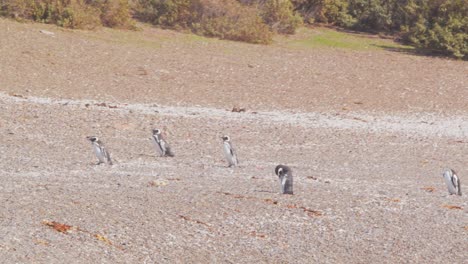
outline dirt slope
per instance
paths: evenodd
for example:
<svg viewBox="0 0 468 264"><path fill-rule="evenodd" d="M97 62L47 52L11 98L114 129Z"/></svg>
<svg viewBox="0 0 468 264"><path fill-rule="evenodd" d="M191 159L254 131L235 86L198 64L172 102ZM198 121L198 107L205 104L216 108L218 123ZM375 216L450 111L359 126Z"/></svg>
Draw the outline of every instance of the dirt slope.
<svg viewBox="0 0 468 264"><path fill-rule="evenodd" d="M353 110L405 112L429 111L437 113L466 112L468 96L468 64L464 62L381 51L363 51L301 48L280 44L265 46L213 40L145 27L141 32L125 32L110 30L94 32L69 31L46 25L20 24L0 19L0 26L5 29L0 31L0 49L1 81L3 90L46 97L90 98L114 101L186 105L200 105L226 108L238 106L256 110L279 109L298 109L308 111L344 111ZM53 36L39 33L40 28L55 32Z"/></svg>

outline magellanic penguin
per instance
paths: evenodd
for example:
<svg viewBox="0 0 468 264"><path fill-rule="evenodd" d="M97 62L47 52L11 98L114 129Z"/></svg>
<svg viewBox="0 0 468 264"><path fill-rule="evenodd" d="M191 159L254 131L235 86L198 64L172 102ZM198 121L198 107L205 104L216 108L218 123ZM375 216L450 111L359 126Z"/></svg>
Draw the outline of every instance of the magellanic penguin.
<svg viewBox="0 0 468 264"><path fill-rule="evenodd" d="M226 158L229 164L229 167L236 166L238 165L238 160L234 149L231 143L230 138L229 136L225 136L221 137L223 141L223 150Z"/></svg>
<svg viewBox="0 0 468 264"><path fill-rule="evenodd" d="M157 151L161 157L167 156L168 157L174 157L174 153L172 152L171 148L168 143L164 140L161 134L161 130L159 129L153 129L153 133L152 138L155 145Z"/></svg>
<svg viewBox="0 0 468 264"><path fill-rule="evenodd" d="M443 174L443 176L447 185L448 191L450 195L454 194L462 196L461 188L461 184L459 179L454 170L450 169L446 169Z"/></svg>
<svg viewBox="0 0 468 264"><path fill-rule="evenodd" d="M281 193L284 194L293 194L293 179L292 170L287 166L283 165L279 165L275 167L275 172L279 179L281 187Z"/></svg>
<svg viewBox="0 0 468 264"><path fill-rule="evenodd" d="M107 164L111 165L113 164L109 153L106 149L103 143L98 137L94 136L88 136L87 138L92 144L96 155L99 161L97 164L107 163Z"/></svg>

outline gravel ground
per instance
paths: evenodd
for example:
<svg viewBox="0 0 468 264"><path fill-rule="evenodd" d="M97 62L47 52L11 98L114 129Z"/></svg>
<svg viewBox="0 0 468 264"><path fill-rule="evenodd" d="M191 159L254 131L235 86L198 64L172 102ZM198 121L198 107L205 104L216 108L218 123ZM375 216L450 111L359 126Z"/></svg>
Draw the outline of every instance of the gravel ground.
<svg viewBox="0 0 468 264"><path fill-rule="evenodd" d="M68 31L42 25L20 24L0 19L0 48L0 202L0 262L9 263L330 263L464 263L468 257L468 236L467 196L449 196L441 174L445 166L456 169L463 184L468 174L466 159L468 124L466 62L420 57L382 51L364 52L329 50L310 51L275 45L267 47L228 42L192 40L181 34L151 29L133 33L105 30L97 32ZM279 163L290 165L294 173L295 195L280 195L274 168ZM173 159L157 157L150 140L151 128L162 128L176 155ZM85 136L97 135L105 142L115 162L114 166L96 165L96 159ZM220 137L229 134L238 152L240 167L227 169ZM112 41L114 35L131 34L131 40ZM247 112L234 113L229 110L234 106L247 107ZM38 27L57 32L54 36L38 33ZM289 94L300 93L288 98L282 98L281 83ZM305 65L283 68L294 60L302 61ZM157 48L149 34L160 33ZM373 90L380 82L384 87L378 94ZM148 42L133 43L136 35ZM314 84L312 76L321 76Z"/></svg>

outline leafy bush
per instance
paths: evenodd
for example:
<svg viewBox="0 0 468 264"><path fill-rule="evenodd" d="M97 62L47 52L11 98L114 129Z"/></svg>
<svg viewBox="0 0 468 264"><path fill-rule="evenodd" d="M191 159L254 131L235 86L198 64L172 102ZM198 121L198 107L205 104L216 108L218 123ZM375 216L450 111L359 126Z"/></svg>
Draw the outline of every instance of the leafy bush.
<svg viewBox="0 0 468 264"><path fill-rule="evenodd" d="M402 27L404 39L420 48L454 56L458 58L468 59L468 6L465 0L429 0L426 7L417 9L418 13L418 20L412 25Z"/></svg>
<svg viewBox="0 0 468 264"><path fill-rule="evenodd" d="M302 19L299 15L294 12L292 3L288 0L267 0L261 7L261 12L263 19L268 26L275 32L286 34L294 34L296 29L302 24Z"/></svg>
<svg viewBox="0 0 468 264"><path fill-rule="evenodd" d="M374 0L349 0L349 11L352 16L356 18L356 22L353 27L361 30L380 31L386 31L390 29L392 25L392 19L390 11L390 1Z"/></svg>
<svg viewBox="0 0 468 264"><path fill-rule="evenodd" d="M339 26L349 27L353 25L356 21L352 16L348 14L348 0L292 0L293 3L296 9L307 22L310 23L318 22L323 23L328 23L335 24Z"/></svg>

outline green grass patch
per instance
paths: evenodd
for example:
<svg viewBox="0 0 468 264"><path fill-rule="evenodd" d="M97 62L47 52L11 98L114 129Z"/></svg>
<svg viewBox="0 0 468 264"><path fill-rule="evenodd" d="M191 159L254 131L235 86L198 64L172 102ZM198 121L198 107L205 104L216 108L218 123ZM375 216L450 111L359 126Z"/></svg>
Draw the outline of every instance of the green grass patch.
<svg viewBox="0 0 468 264"><path fill-rule="evenodd" d="M301 28L298 33L298 38L289 41L289 45L310 48L332 48L356 50L383 50L388 49L392 50L409 51L413 50L413 47L400 44L388 39L383 39L373 36L342 32L326 28L316 28L312 29L308 28Z"/></svg>

